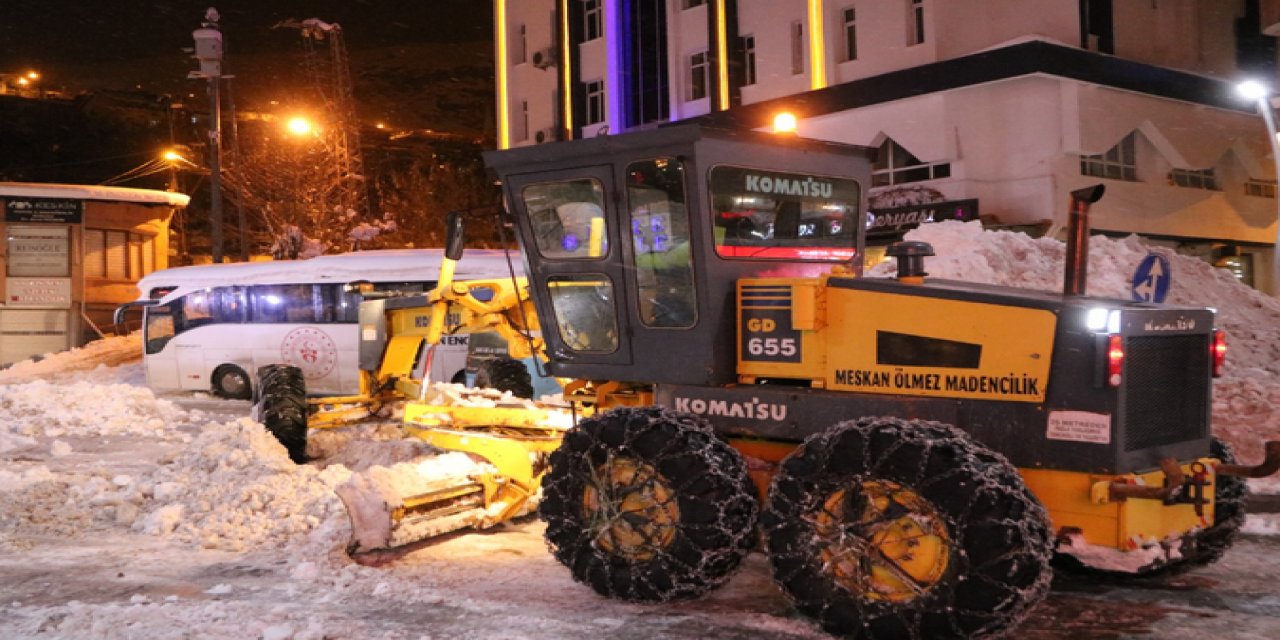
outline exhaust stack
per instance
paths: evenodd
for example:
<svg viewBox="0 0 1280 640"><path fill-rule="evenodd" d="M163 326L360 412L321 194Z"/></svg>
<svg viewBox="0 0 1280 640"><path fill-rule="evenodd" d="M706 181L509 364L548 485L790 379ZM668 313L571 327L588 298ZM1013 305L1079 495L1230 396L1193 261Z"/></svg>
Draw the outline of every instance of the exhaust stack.
<svg viewBox="0 0 1280 640"><path fill-rule="evenodd" d="M1105 186L1100 184L1070 192L1071 202L1064 282L1064 295L1074 296L1086 294L1089 226L1088 213L1091 204L1099 200L1105 192Z"/></svg>

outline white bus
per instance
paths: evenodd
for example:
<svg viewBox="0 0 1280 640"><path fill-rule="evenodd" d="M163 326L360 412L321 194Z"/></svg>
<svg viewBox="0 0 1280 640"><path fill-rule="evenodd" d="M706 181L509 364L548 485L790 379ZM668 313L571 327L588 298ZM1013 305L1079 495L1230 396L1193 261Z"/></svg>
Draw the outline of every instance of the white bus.
<svg viewBox="0 0 1280 640"><path fill-rule="evenodd" d="M244 399L251 397L254 372L262 365L281 363L299 366L305 377L309 394L355 394L359 389L357 312L361 296L343 291L346 283L359 280L373 282L375 289L424 292L433 289L443 255L442 250L386 250L322 256L300 261L237 263L180 267L153 272L137 283L142 296L129 306L143 307L144 364L149 387L161 391L189 390L210 391L222 397ZM512 254L510 262L502 251L470 250L460 262L455 275L458 280L511 277L510 264L523 276L521 257ZM468 335L445 336L433 360L430 380L464 382Z"/></svg>

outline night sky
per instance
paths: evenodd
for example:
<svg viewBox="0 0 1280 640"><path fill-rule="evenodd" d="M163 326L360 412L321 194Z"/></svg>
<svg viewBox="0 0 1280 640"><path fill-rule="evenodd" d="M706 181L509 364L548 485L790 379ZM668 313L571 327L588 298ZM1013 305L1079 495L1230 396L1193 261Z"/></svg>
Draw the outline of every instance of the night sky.
<svg viewBox="0 0 1280 640"><path fill-rule="evenodd" d="M342 24L350 50L402 43L478 41L492 38L492 6L488 0L111 0L99 3L80 0L4 0L0 2L0 73L13 68L48 68L91 61L118 62L180 54L182 48L192 46L191 31L199 27L206 8L212 6L221 13L228 54L265 52L290 46L271 26L283 20L317 18Z"/></svg>
<svg viewBox="0 0 1280 640"><path fill-rule="evenodd" d="M492 4L490 0L107 0L0 0L0 74L39 70L42 87L71 96L108 89L175 98L199 105L204 93L202 81L186 78L198 65L184 49L193 47L192 31L199 28L208 6L217 8L224 37L224 72L234 76L235 103L245 110L278 110L294 101L313 102L301 64L304 40L297 29L272 28L283 21L315 18L342 25L359 111L371 120L387 120L397 126L478 134L489 129L487 106L492 100Z"/></svg>

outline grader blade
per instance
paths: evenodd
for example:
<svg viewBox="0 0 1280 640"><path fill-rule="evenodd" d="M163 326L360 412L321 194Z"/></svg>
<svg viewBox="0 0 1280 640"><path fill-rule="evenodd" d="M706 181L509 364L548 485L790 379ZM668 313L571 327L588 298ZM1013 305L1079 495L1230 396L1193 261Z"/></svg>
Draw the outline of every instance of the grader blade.
<svg viewBox="0 0 1280 640"><path fill-rule="evenodd" d="M397 548L421 540L471 526L484 517L484 487L475 478L493 473L463 454L448 454L388 467L378 466L353 476L334 489L346 508L352 527L352 535L347 551L352 554Z"/></svg>
<svg viewBox="0 0 1280 640"><path fill-rule="evenodd" d="M539 483L546 469L546 458L559 444L572 419L568 414L555 408L454 406L412 402L405 405L404 432L449 453L389 467L377 467L353 476L335 489L347 510L353 528L347 551L354 557L392 552L428 539L465 528L484 529L534 511L540 495Z"/></svg>

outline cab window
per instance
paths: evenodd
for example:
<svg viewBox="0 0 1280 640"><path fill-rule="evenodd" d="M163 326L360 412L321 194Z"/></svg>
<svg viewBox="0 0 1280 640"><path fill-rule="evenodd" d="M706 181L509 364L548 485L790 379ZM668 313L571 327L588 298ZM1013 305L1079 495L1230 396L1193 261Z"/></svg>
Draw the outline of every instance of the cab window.
<svg viewBox="0 0 1280 640"><path fill-rule="evenodd" d="M634 250L635 275L639 300L638 308L641 321L651 327L676 328L691 327L695 322L695 298L689 237L689 225L684 184L685 175L681 163L673 158L660 158L629 164L626 177L632 242Z"/></svg>
<svg viewBox="0 0 1280 640"><path fill-rule="evenodd" d="M576 351L605 353L616 351L619 345L613 297L613 285L610 279L602 274L552 276L548 280L548 288L559 334L565 345Z"/></svg>
<svg viewBox="0 0 1280 640"><path fill-rule="evenodd" d="M531 224L538 252L545 258L562 259L602 259L608 254L608 247L604 211L605 205L603 188L599 181L587 178L530 185L523 189L522 196Z"/></svg>
<svg viewBox="0 0 1280 640"><path fill-rule="evenodd" d="M733 166L717 166L710 170L710 185L713 208L715 245L718 255L727 258L774 259L844 262L856 257L861 189L856 181L845 178L760 170Z"/></svg>

